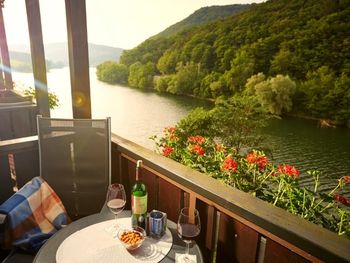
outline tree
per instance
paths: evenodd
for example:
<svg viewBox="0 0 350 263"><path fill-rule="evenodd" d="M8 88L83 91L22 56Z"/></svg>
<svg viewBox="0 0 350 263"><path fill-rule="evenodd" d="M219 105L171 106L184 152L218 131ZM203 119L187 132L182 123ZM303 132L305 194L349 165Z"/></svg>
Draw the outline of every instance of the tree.
<svg viewBox="0 0 350 263"><path fill-rule="evenodd" d="M97 78L101 81L103 81L112 84L118 83L121 84L125 84L127 83L128 75L129 74L128 69L126 65L110 61L107 61L97 66L96 72Z"/></svg>
<svg viewBox="0 0 350 263"><path fill-rule="evenodd" d="M56 94L52 92L48 92L48 97L49 107L50 109L54 109L61 105L60 104L58 96ZM36 94L37 94L35 89L31 87L28 88L24 90L24 95L28 96L32 96L35 100L36 102L37 98Z"/></svg>
<svg viewBox="0 0 350 263"><path fill-rule="evenodd" d="M304 77L304 76L303 72L301 72L303 61L298 58L300 57L296 54L294 54L286 47L284 47L275 55L271 63L270 72L270 74L281 74L294 76L296 78L300 79Z"/></svg>
<svg viewBox="0 0 350 263"><path fill-rule="evenodd" d="M333 101L331 105L335 106L336 104L336 112L334 113L335 119L338 123L343 124L345 124L349 129L350 127L350 77L343 73L336 81L334 91L332 91L333 94L336 99Z"/></svg>
<svg viewBox="0 0 350 263"><path fill-rule="evenodd" d="M178 94L193 94L193 90L198 87L200 86L201 74L200 65L192 62L184 64L180 63L177 66L176 80L175 89L171 91L173 92L171 93Z"/></svg>
<svg viewBox="0 0 350 263"><path fill-rule="evenodd" d="M178 123L177 126L185 136L195 135L199 135L211 137L222 143L224 143L229 147L233 147L238 151L244 148L256 147L258 146L262 147L262 137L259 135L258 130L265 125L268 116L255 97L241 96L235 96L217 104L213 109L208 111L201 108L196 109Z"/></svg>
<svg viewBox="0 0 350 263"><path fill-rule="evenodd" d="M242 89L248 78L253 74L254 70L254 60L250 54L245 50L241 49L236 55L234 59L231 62L231 68L230 73L232 80L232 87L233 91L237 91Z"/></svg>
<svg viewBox="0 0 350 263"><path fill-rule="evenodd" d="M154 77L154 89L159 92L166 92L168 90L170 83L172 80L173 76L171 75L166 75L164 76L158 76Z"/></svg>
<svg viewBox="0 0 350 263"><path fill-rule="evenodd" d="M334 72L329 68L324 66L314 71L308 72L307 76L305 81L301 83L300 90L304 95L305 99L305 103L304 107L316 117L326 118L328 114L328 110L330 110L333 106L336 107L336 105L330 105L326 102L325 98L329 92L329 91L334 89L334 84L336 80L336 76Z"/></svg>
<svg viewBox="0 0 350 263"><path fill-rule="evenodd" d="M216 106L212 111L212 115L215 116L213 128L216 134L220 139L224 143L230 147L234 147L238 152L244 148L248 149L253 147L258 148L263 148L264 146L262 142L263 137L259 133L259 129L265 125L268 118L268 116L255 97L251 96L245 96L237 95L216 105Z"/></svg>
<svg viewBox="0 0 350 263"><path fill-rule="evenodd" d="M202 68L208 69L212 69L214 67L214 63L215 57L211 46L207 44L203 43L201 43L197 45L192 49L191 57L191 61L195 62L200 64Z"/></svg>
<svg viewBox="0 0 350 263"><path fill-rule="evenodd" d="M214 133L213 127L214 123L214 117L211 111L205 110L204 108L200 107L196 108L189 113L186 117L182 119L177 123L177 127L181 130L182 134L186 137L193 135L212 136L216 136Z"/></svg>
<svg viewBox="0 0 350 263"><path fill-rule="evenodd" d="M175 51L167 50L159 60L158 59L157 65L157 69L163 74L170 74L175 73L178 56L177 52Z"/></svg>
<svg viewBox="0 0 350 263"><path fill-rule="evenodd" d="M194 95L205 98L215 98L217 94L213 94L211 90L211 85L217 81L220 76L220 74L216 72L211 72L213 73L208 74L201 80L200 87L196 88L194 91Z"/></svg>
<svg viewBox="0 0 350 263"><path fill-rule="evenodd" d="M329 68L324 66L315 71L309 72L305 81L300 84L300 91L304 97L304 107L315 116L321 118L329 118L329 116L339 124L349 124L350 116L350 78L344 73L337 77L335 73Z"/></svg>
<svg viewBox="0 0 350 263"><path fill-rule="evenodd" d="M142 89L148 88L153 86L153 77L155 73L155 67L154 63L150 62L143 64L139 62L135 62L137 63L132 64L129 69L130 71L129 75L128 82L131 87L134 87Z"/></svg>
<svg viewBox="0 0 350 263"><path fill-rule="evenodd" d="M265 81L266 78L264 74L260 72L260 73L257 74L250 77L247 81L245 87L247 88L244 91L245 94L250 95L255 95L255 86L260 83L264 81Z"/></svg>
<svg viewBox="0 0 350 263"><path fill-rule="evenodd" d="M289 112L292 108L292 98L295 92L296 88L295 82L290 79L289 76L277 75L276 77L270 78L266 80L258 82L254 87L255 89L255 94L258 100L261 104L264 107L272 114L280 115L284 112ZM247 83L251 90L254 82L255 81L263 79L263 76L258 74L254 77L249 79Z"/></svg>

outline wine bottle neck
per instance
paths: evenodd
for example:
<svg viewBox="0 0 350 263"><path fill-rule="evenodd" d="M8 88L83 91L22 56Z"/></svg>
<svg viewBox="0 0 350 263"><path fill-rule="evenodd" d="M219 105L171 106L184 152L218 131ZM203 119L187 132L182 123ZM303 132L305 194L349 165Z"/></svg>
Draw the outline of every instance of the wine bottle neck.
<svg viewBox="0 0 350 263"><path fill-rule="evenodd" d="M137 162L136 169L136 181L142 180L141 179L142 163L142 160L138 160Z"/></svg>
<svg viewBox="0 0 350 263"><path fill-rule="evenodd" d="M140 181L141 177L141 168L137 167L136 170L136 181Z"/></svg>

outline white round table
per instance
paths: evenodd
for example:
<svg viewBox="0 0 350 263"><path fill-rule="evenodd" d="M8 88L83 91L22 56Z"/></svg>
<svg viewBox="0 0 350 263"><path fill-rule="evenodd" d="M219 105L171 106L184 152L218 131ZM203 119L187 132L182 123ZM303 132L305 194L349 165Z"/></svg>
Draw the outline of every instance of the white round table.
<svg viewBox="0 0 350 263"><path fill-rule="evenodd" d="M43 246L38 252L33 262L38 263L50 263L56 262L56 255L59 248L62 243L70 236L78 231L98 223L113 219L114 215L109 212L103 213L96 214L82 218L70 224L59 231L46 242ZM173 242L170 250L163 258L160 262L175 262L175 253L181 254L185 253L185 244L178 236L176 230L176 224L168 219L167 225L172 237ZM190 249L190 254L196 255L197 261L199 263L204 262L201 252L198 245L194 244ZM117 218L130 217L130 211L123 211ZM117 262L125 262L121 260Z"/></svg>

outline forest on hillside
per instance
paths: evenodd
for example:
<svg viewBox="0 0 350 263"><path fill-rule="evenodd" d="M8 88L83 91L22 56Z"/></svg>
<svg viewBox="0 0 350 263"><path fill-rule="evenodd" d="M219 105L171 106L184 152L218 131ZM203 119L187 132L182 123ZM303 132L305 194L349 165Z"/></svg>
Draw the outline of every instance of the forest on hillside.
<svg viewBox="0 0 350 263"><path fill-rule="evenodd" d="M152 88L158 91L182 95L190 95L222 101L234 96L253 96L271 113L279 115L289 112L294 114L332 120L337 123L350 126L350 0L272 0L259 4L253 4L245 11L227 18L185 30L167 37L150 38L135 48L123 52L119 63L107 62L97 66L97 75L100 80L112 83L121 83L137 88Z"/></svg>
<svg viewBox="0 0 350 263"><path fill-rule="evenodd" d="M151 38L163 37L167 37L175 34L179 32L196 26L203 25L209 22L216 21L214 20L222 19L243 11L251 6L248 4L232 4L234 5L216 6L211 6L203 7L195 11L194 13L183 20L169 27L163 31Z"/></svg>

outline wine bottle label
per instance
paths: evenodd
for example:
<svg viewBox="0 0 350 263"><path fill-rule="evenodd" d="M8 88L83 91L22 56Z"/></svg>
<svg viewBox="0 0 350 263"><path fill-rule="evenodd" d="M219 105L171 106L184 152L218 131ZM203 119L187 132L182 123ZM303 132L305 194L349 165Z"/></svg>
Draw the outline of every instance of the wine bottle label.
<svg viewBox="0 0 350 263"><path fill-rule="evenodd" d="M140 197L132 195L132 210L133 214L143 214L147 212L147 194L144 196Z"/></svg>

